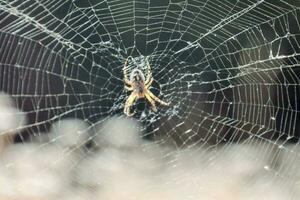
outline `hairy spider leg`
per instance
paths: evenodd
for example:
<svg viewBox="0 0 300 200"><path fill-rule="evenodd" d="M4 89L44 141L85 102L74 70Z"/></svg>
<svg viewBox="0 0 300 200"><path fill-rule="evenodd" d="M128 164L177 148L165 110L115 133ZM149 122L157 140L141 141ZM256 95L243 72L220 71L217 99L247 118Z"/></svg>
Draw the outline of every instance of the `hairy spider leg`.
<svg viewBox="0 0 300 200"><path fill-rule="evenodd" d="M133 91L133 87L131 86L129 86L129 87L125 85L124 88L129 91Z"/></svg>
<svg viewBox="0 0 300 200"><path fill-rule="evenodd" d="M134 115L134 111L133 113L130 113L130 109L132 105L136 99L137 97L137 95L134 91L128 98L126 101L124 109L124 113L128 116L132 116Z"/></svg>
<svg viewBox="0 0 300 200"><path fill-rule="evenodd" d="M151 98L152 99L153 99L161 104L167 106L171 104L169 103L165 102L161 100L157 97L149 90L147 90L145 95L149 95Z"/></svg>
<svg viewBox="0 0 300 200"><path fill-rule="evenodd" d="M154 79L151 77L150 81L147 83L146 81L145 84L146 89L147 89L151 86Z"/></svg>
<svg viewBox="0 0 300 200"><path fill-rule="evenodd" d="M152 99L149 94L145 93L145 98L149 101L151 105L151 109L155 112L157 112L157 109L155 104L155 100Z"/></svg>
<svg viewBox="0 0 300 200"><path fill-rule="evenodd" d="M126 58L123 68L123 71L124 81L126 84L131 86L132 84L128 78L125 68L126 68L128 60L128 58Z"/></svg>

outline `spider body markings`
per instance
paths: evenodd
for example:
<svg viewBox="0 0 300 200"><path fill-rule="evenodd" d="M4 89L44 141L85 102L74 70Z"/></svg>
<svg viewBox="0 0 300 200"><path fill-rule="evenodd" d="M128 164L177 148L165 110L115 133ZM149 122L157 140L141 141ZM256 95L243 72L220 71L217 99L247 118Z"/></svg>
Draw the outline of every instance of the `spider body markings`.
<svg viewBox="0 0 300 200"><path fill-rule="evenodd" d="M157 110L155 103L156 102L157 102L163 105L168 106L170 103L165 102L161 100L152 93L149 89L153 81L153 79L150 65L147 59L147 78L145 78L145 77L141 70L137 69L134 69L131 73L129 79L128 78L127 74L125 69L128 61L128 58L127 58L124 65L123 70L125 89L129 91L132 91L125 103L124 109L124 113L128 116L130 116L134 115L134 111L132 114L130 111L131 106L133 105L135 101L141 98L145 98L151 104L151 108L155 113Z"/></svg>

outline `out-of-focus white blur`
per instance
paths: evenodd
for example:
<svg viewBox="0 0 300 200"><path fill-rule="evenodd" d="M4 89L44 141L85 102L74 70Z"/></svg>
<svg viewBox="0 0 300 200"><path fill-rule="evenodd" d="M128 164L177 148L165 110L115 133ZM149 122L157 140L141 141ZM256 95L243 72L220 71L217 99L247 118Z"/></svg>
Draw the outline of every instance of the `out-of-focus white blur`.
<svg viewBox="0 0 300 200"><path fill-rule="evenodd" d="M10 143L12 143L14 135L19 131L23 129L22 128L26 123L26 114L21 111L15 108L15 107L9 95L6 94L2 92L0 92L0 153L3 151L6 146Z"/></svg>
<svg viewBox="0 0 300 200"><path fill-rule="evenodd" d="M273 142L253 141L247 144L224 145L213 149L196 148L174 149L151 142L143 140L138 130L139 124L132 119L117 117L109 120L100 126L96 135L89 135L89 124L77 119L69 119L56 122L47 134L47 138L33 140L19 144L7 144L1 137L0 172L0 200L24 199L29 200L57 199L88 200L94 199L115 200L213 200L280 200L298 199L300 174L298 168L300 161L298 157L300 150L297 146L280 147ZM5 133L9 130L25 123L25 116L13 106L8 97L2 95L0 99L0 118L5 115L8 123L0 123L1 132ZM94 151L88 151L85 145L91 136L99 148Z"/></svg>

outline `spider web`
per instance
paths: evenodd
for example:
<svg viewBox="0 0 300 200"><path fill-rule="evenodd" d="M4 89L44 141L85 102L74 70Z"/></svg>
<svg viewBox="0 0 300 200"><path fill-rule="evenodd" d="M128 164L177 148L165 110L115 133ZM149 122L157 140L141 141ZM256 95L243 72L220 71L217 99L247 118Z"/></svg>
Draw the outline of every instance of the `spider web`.
<svg viewBox="0 0 300 200"><path fill-rule="evenodd" d="M1 0L0 5L0 90L11 95L16 103L17 108L23 111L28 118L28 122L12 131L18 131L17 140L24 143L32 136L38 136L43 132L47 132L53 123L68 118L78 118L88 123L87 131L93 131L110 117L123 115L124 103L130 94L124 88L122 69L126 58L130 58L126 69L129 74L133 69L138 68L147 74L146 58L151 66L154 82L150 90L161 99L172 104L168 107L157 105L159 112L153 113L148 103L144 100L137 101L132 108L138 112L134 117L142 124L141 128L142 136L159 144L166 144L178 148L203 147L207 149L221 146L225 148L231 143L247 143L258 140L266 142L265 151L279 150L287 152L294 160L299 156L299 152L291 150L286 146L291 143L298 145L300 128L299 123L299 89L300 17L299 3L295 1L251 0L168 0L90 0L86 1L76 0L13 0L5 1Z"/></svg>

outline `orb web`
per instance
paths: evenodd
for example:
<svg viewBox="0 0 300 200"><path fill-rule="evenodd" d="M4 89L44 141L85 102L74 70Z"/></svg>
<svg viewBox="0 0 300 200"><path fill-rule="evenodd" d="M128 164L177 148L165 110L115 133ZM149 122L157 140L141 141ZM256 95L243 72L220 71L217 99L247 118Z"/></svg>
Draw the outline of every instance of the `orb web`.
<svg viewBox="0 0 300 200"><path fill-rule="evenodd" d="M265 152L274 149L285 152L296 161L300 153L286 147L291 143L298 145L299 133L299 56L300 50L299 39L299 4L294 1L250 0L200 0L136 0L132 1L112 0L63 0L25 1L14 0L0 2L0 89L11 96L20 110L27 115L28 122L16 128L18 142L25 143L33 137L48 131L53 123L67 118L78 118L89 124L85 130L93 131L110 117L123 115L124 104L130 93L124 89L123 76L123 68L126 58L130 58L126 69L128 73L137 67L146 74L147 70L146 59L150 63L154 80L150 90L161 99L172 103L167 107L158 105L158 112L153 112L147 101L139 100L131 107L138 112L134 117L142 124L141 128L142 136L156 143L170 145L178 149L183 148L201 147L208 149L219 147L225 148L231 143L249 143L253 141L265 141ZM96 131L91 137L97 137Z"/></svg>

